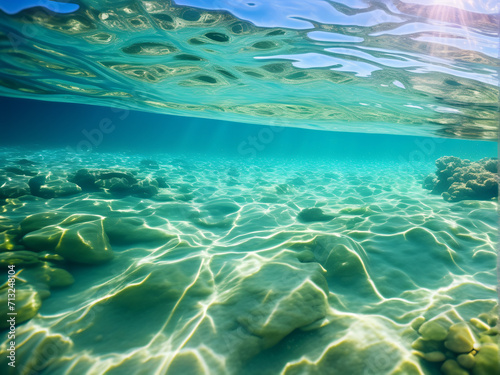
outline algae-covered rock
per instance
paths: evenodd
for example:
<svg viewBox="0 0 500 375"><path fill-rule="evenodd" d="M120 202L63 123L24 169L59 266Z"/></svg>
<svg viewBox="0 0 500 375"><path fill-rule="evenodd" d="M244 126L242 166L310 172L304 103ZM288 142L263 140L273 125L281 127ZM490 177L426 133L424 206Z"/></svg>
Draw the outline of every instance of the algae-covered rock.
<svg viewBox="0 0 500 375"><path fill-rule="evenodd" d="M432 320L422 324L418 331L425 340L430 340L441 341L446 338L448 334L447 330L442 322L436 320Z"/></svg>
<svg viewBox="0 0 500 375"><path fill-rule="evenodd" d="M265 347L269 347L274 345L296 327L304 326L317 320L324 317L326 313L326 294L313 283L306 282L286 296L281 296L279 300L274 296L270 296L269 300L263 300L262 303L245 312L238 318L238 322L244 326L249 332L263 339Z"/></svg>
<svg viewBox="0 0 500 375"><path fill-rule="evenodd" d="M0 233L0 252L6 251L19 250L23 249L23 248L19 243L20 236L20 232L16 229L10 229Z"/></svg>
<svg viewBox="0 0 500 375"><path fill-rule="evenodd" d="M154 179L147 178L140 181L136 184L132 186L132 190L131 193L136 196L144 198L148 198L152 197L157 194L158 194L159 189L158 182Z"/></svg>
<svg viewBox="0 0 500 375"><path fill-rule="evenodd" d="M486 324L479 319L473 318L472 318L469 320L471 324L479 330L482 331L488 331L490 328L490 326Z"/></svg>
<svg viewBox="0 0 500 375"><path fill-rule="evenodd" d="M127 188L137 183L137 179L128 171L97 169L95 170L81 169L69 177L69 180L79 186L85 191L96 191L104 188L108 189L112 189L116 191L121 191L125 184Z"/></svg>
<svg viewBox="0 0 500 375"><path fill-rule="evenodd" d="M421 316L412 321L411 326L415 331L418 331L422 325L425 321L425 318Z"/></svg>
<svg viewBox="0 0 500 375"><path fill-rule="evenodd" d="M0 176L0 199L15 198L20 197L24 195L30 194L30 189L28 183L28 179L24 177L20 176L14 176L8 177L4 176Z"/></svg>
<svg viewBox="0 0 500 375"><path fill-rule="evenodd" d="M101 219L96 220L94 215L72 215L61 222L61 225L51 225L35 231L30 232L23 237L23 242L27 248L37 251L44 251L56 253L68 261L88 264L104 262L112 258L113 254L106 234L103 227L103 223Z"/></svg>
<svg viewBox="0 0 500 375"><path fill-rule="evenodd" d="M375 213L369 206L361 206L359 207L346 207L340 210L339 213L343 215L366 215L368 216Z"/></svg>
<svg viewBox="0 0 500 375"><path fill-rule="evenodd" d="M73 276L67 271L63 269L54 267L47 263L42 263L32 268L23 270L19 275L30 284L39 289L47 289L71 286L74 282Z"/></svg>
<svg viewBox="0 0 500 375"><path fill-rule="evenodd" d="M470 353L466 354L462 354L458 356L457 357L457 361L463 368L470 369L475 365L475 356Z"/></svg>
<svg viewBox="0 0 500 375"><path fill-rule="evenodd" d="M98 175L96 172L90 171L87 169L80 169L69 177L69 181L75 183L79 186L85 191L90 191L97 190L99 189L95 185L96 180L98 180Z"/></svg>
<svg viewBox="0 0 500 375"><path fill-rule="evenodd" d="M486 343L481 346L478 352L475 357L475 364L472 370L472 375L487 375L500 374L500 364L499 349L497 343Z"/></svg>
<svg viewBox="0 0 500 375"><path fill-rule="evenodd" d="M38 257L41 261L45 261L53 263L60 263L64 262L64 258L59 255L55 254L51 254L47 252L41 252L43 253L38 253Z"/></svg>
<svg viewBox="0 0 500 375"><path fill-rule="evenodd" d="M475 340L472 333L470 329L466 323L458 323L451 326L448 333L446 337L445 344L446 348L456 353L466 353L470 352L473 348Z"/></svg>
<svg viewBox="0 0 500 375"><path fill-rule="evenodd" d="M127 179L123 178L116 177L112 177L112 178L102 180L98 180L95 182L95 186L105 189L109 190L111 192L126 192L130 190L131 186L131 185Z"/></svg>
<svg viewBox="0 0 500 375"><path fill-rule="evenodd" d="M40 293L31 287L23 285L24 286L16 286L15 301L15 311L17 314L15 317L16 326L21 323L30 319L36 315L42 304L42 299ZM12 317L6 314L10 312L8 302L9 287L5 285L0 288L0 329L11 327L10 324L7 320Z"/></svg>
<svg viewBox="0 0 500 375"><path fill-rule="evenodd" d="M436 351L433 352L425 353L423 357L426 360L430 362L442 362L446 360L446 356L442 352Z"/></svg>
<svg viewBox="0 0 500 375"><path fill-rule="evenodd" d="M20 176L34 176L38 173L36 169L27 167L28 166L22 166L14 164L15 165L9 165L4 167L3 170L12 174Z"/></svg>
<svg viewBox="0 0 500 375"><path fill-rule="evenodd" d="M52 225L62 222L68 215L56 212L43 212L31 215L22 220L20 224L21 232L23 235L36 230Z"/></svg>
<svg viewBox="0 0 500 375"><path fill-rule="evenodd" d="M498 322L498 308L496 308L491 311L492 312L486 313L482 313L477 317L480 319L491 327L496 326Z"/></svg>
<svg viewBox="0 0 500 375"><path fill-rule="evenodd" d="M38 257L38 254L34 252L21 250L19 251L9 251L0 253L0 268L6 268L10 265L15 265L21 267L32 267L41 264L41 262Z"/></svg>
<svg viewBox="0 0 500 375"><path fill-rule="evenodd" d="M58 176L50 173L48 174L42 174L32 178L29 182L30 190L32 195L47 199L74 195L79 193L83 190L79 186L74 183L67 181L64 176Z"/></svg>
<svg viewBox="0 0 500 375"><path fill-rule="evenodd" d="M445 361L441 367L441 370L443 374L448 375L469 375L469 372L462 368L460 366L456 361L452 359L449 359Z"/></svg>
<svg viewBox="0 0 500 375"><path fill-rule="evenodd" d="M176 236L169 233L164 230L148 227L143 219L130 217L132 218L106 218L104 221L104 229L111 243L116 244L127 244L152 242L165 243L167 242Z"/></svg>
<svg viewBox="0 0 500 375"><path fill-rule="evenodd" d="M442 341L428 340L424 339L420 337L412 343L411 347L414 349L419 351L423 353L438 352L445 352L446 350Z"/></svg>
<svg viewBox="0 0 500 375"><path fill-rule="evenodd" d="M113 258L113 253L106 234L104 231L102 220L97 221L74 224L66 228L61 234L61 236L54 250L55 253L60 255L66 260L78 263L91 264L104 262Z"/></svg>
<svg viewBox="0 0 500 375"><path fill-rule="evenodd" d="M325 214L322 209L317 207L312 207L314 208L306 208L300 211L297 217L297 219L301 222L305 223L314 222L322 222L329 221L335 218L334 216Z"/></svg>
<svg viewBox="0 0 500 375"><path fill-rule="evenodd" d="M33 251L46 251L53 252L60 240L64 229L58 226L48 226L41 229L33 231L25 235L22 240L23 244L29 249Z"/></svg>

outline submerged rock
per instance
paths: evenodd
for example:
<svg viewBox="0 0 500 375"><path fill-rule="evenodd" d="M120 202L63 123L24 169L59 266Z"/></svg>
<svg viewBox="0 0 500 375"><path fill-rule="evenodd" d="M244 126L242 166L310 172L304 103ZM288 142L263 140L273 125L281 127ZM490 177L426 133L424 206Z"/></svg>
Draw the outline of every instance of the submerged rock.
<svg viewBox="0 0 500 375"><path fill-rule="evenodd" d="M148 198L158 194L159 189L158 182L154 179L147 178L138 182L138 183L132 186L131 190L131 194L144 198Z"/></svg>
<svg viewBox="0 0 500 375"><path fill-rule="evenodd" d="M34 170L27 168L23 168L13 165L15 166L7 166L3 168L5 170L4 171L12 173L16 175L27 176L35 176L38 172L35 170Z"/></svg>
<svg viewBox="0 0 500 375"><path fill-rule="evenodd" d="M40 290L48 290L54 288L58 288L70 286L74 283L74 278L69 272L63 269L54 267L47 262L43 262L36 266L22 271L21 277L29 282L29 284L34 286Z"/></svg>
<svg viewBox="0 0 500 375"><path fill-rule="evenodd" d="M52 225L60 223L68 216L62 213L54 212L43 212L41 213L34 214L27 217L21 221L20 226L21 234L26 234L33 231Z"/></svg>
<svg viewBox="0 0 500 375"><path fill-rule="evenodd" d="M297 217L298 220L304 223L315 222L322 222L329 221L335 218L335 216L324 214L321 208L313 207L315 208L307 208L300 211Z"/></svg>
<svg viewBox="0 0 500 375"><path fill-rule="evenodd" d="M42 300L43 294L39 292L30 286L25 285L21 286L16 286L16 291L15 308L16 312L15 321L17 325L30 319L36 315L42 304ZM8 306L8 300L9 288L6 283L0 290L0 315L3 319L0 319L0 329L8 328L11 324L7 321L8 317L7 313L9 312Z"/></svg>
<svg viewBox="0 0 500 375"><path fill-rule="evenodd" d="M475 360L475 356L470 353L466 354L462 354L457 357L457 361L463 368L470 369L473 367L474 367L476 359Z"/></svg>
<svg viewBox="0 0 500 375"><path fill-rule="evenodd" d="M425 340L432 340L441 341L445 339L448 335L448 331L440 322L436 321L429 321L422 324L418 331Z"/></svg>
<svg viewBox="0 0 500 375"><path fill-rule="evenodd" d="M30 194L30 188L28 184L29 177L21 176L0 176L0 199L12 198L16 198L25 195Z"/></svg>
<svg viewBox="0 0 500 375"><path fill-rule="evenodd" d="M42 263L39 259L37 253L30 251L26 251L22 250L20 251L8 251L0 253L0 268L6 268L10 265L14 265L18 267L32 267L38 265Z"/></svg>
<svg viewBox="0 0 500 375"><path fill-rule="evenodd" d="M500 374L500 368L499 349L497 344L493 343L484 343L480 348L475 358L475 364L472 369L472 375L485 375Z"/></svg>
<svg viewBox="0 0 500 375"><path fill-rule="evenodd" d="M57 225L50 225L34 231L30 232L23 237L22 241L26 247L35 251L46 251L57 254L61 256L68 261L87 264L100 263L109 260L113 257L113 253L103 226L103 222L102 218L91 215L72 215L61 222Z"/></svg>
<svg viewBox="0 0 500 375"><path fill-rule="evenodd" d="M446 348L456 353L466 353L470 352L473 348L475 340L474 339L472 333L466 323L459 323L451 326L449 330L448 334L444 343Z"/></svg>
<svg viewBox="0 0 500 375"><path fill-rule="evenodd" d="M68 227L62 235L60 240L55 248L54 252L60 255L66 260L78 263L92 264L104 262L113 258L113 253L107 237L104 231L103 225L101 219L97 221L75 224Z"/></svg>
<svg viewBox="0 0 500 375"><path fill-rule="evenodd" d="M109 190L111 192L126 192L130 190L131 186L131 185L127 179L118 177L113 177L111 178L102 180L102 179L95 181L95 186L99 187L100 188Z"/></svg>
<svg viewBox="0 0 500 375"><path fill-rule="evenodd" d="M468 371L460 367L456 360L449 359L444 362L444 363L441 368L442 373L446 375L469 375Z"/></svg>
<svg viewBox="0 0 500 375"><path fill-rule="evenodd" d="M486 158L482 159L477 162L472 162L468 160L463 160L457 157L449 156L445 156L436 161L437 172L426 177L423 183L424 188L432 191L433 194L441 194L445 200L453 202L470 199L479 200L490 200L498 197L498 178L496 174L498 169L498 162L496 158Z"/></svg>
<svg viewBox="0 0 500 375"><path fill-rule="evenodd" d="M55 175L50 173L45 175L39 175L29 180L30 191L32 195L47 199L68 196L77 194L81 192L82 190L77 184L67 181L65 177Z"/></svg>
<svg viewBox="0 0 500 375"><path fill-rule="evenodd" d="M165 243L176 237L176 236L159 229L149 227L145 221L139 218L132 217L128 218L106 218L104 221L104 227L105 231L108 236L111 243L127 245L138 243Z"/></svg>
<svg viewBox="0 0 500 375"><path fill-rule="evenodd" d="M76 184L85 191L98 191L103 190L111 193L125 195L134 195L143 198L148 198L157 194L160 186L166 186L166 182L162 179L147 178L140 180L135 177L131 172L127 171L105 170L93 170L81 169L70 177L70 181Z"/></svg>
<svg viewBox="0 0 500 375"><path fill-rule="evenodd" d="M26 166L33 166L37 165L37 163L33 161L24 158L19 160L18 161L17 159L16 164Z"/></svg>
<svg viewBox="0 0 500 375"><path fill-rule="evenodd" d="M105 187L102 185L110 184L110 182L105 182L105 180L118 179L113 181L121 181L123 178L129 186L137 183L137 179L128 171L104 170L96 170L80 169L74 174L69 178L69 181L74 183L81 187L85 191L95 191Z"/></svg>
<svg viewBox="0 0 500 375"><path fill-rule="evenodd" d="M0 233L0 252L7 251L18 250L22 250L23 248L20 244L19 246L20 232L16 229L9 229Z"/></svg>
<svg viewBox="0 0 500 375"><path fill-rule="evenodd" d="M451 375L479 375L500 374L500 360L498 346L498 331L489 324L497 323L496 319L489 319L495 316L496 308L490 314L480 314L479 319L475 318L470 319L471 325L463 321L453 324L445 317L437 318L420 325L422 318L417 318L412 324L412 328L417 329L421 336L413 342L412 348L416 350L415 354L428 362L444 362L441 367L442 374Z"/></svg>

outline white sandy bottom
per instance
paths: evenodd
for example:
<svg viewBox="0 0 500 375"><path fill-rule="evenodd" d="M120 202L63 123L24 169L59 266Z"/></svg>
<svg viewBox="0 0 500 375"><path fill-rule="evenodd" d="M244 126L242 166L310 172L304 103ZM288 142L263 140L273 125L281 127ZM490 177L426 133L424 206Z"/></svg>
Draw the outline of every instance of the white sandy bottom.
<svg viewBox="0 0 500 375"><path fill-rule="evenodd" d="M245 162L236 160L157 157L161 170L139 170L141 157L112 154L61 159L61 152L42 152L48 170L74 171L82 167L135 169L142 175L164 175L169 186L150 199L91 192L66 198L21 200L13 199L2 207L2 217L18 222L30 214L52 211L68 214L90 214L131 223L123 226L123 236L118 225L109 239L116 258L102 265L88 266L69 265L65 268L75 277L75 285L52 291L34 318L18 327L17 366L34 369L44 374L303 374L439 374L439 366L421 360L410 346L420 335L409 326L420 315L429 320L441 315L451 322L467 321L496 307L496 203L473 201L449 203L421 188L420 174L406 172L396 164L303 163ZM301 223L296 217L303 208L318 207L335 218L324 222Z"/></svg>

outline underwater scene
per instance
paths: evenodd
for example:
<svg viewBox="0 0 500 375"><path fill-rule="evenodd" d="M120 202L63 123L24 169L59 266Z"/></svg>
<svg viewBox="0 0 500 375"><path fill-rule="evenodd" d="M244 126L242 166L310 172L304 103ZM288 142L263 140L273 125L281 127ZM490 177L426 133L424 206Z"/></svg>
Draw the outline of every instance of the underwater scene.
<svg viewBox="0 0 500 375"><path fill-rule="evenodd" d="M433 0L0 0L0 374L53 375L500 375L497 256L498 241L499 11L498 1Z"/></svg>

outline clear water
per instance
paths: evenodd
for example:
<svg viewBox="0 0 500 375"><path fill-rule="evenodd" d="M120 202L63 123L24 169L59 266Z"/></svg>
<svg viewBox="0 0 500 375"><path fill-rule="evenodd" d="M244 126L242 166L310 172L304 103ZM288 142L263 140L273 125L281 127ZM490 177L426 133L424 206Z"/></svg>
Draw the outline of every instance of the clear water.
<svg viewBox="0 0 500 375"><path fill-rule="evenodd" d="M463 195L452 201L423 187L426 176L436 171L436 160L446 155L474 161L497 155L498 99L498 5L494 2L435 2L295 1L76 1L71 3L24 1L15 4L0 0L0 109L2 114L0 146L0 262L2 282L7 281L9 264L16 264L15 337L9 337L7 283L0 287L0 374L124 374L361 375L452 374L492 375L500 372L498 353L497 248L498 244L497 196ZM465 178L478 182L481 177L471 169ZM82 168L90 172L92 183L80 177ZM9 357L13 340L16 365Z"/></svg>

